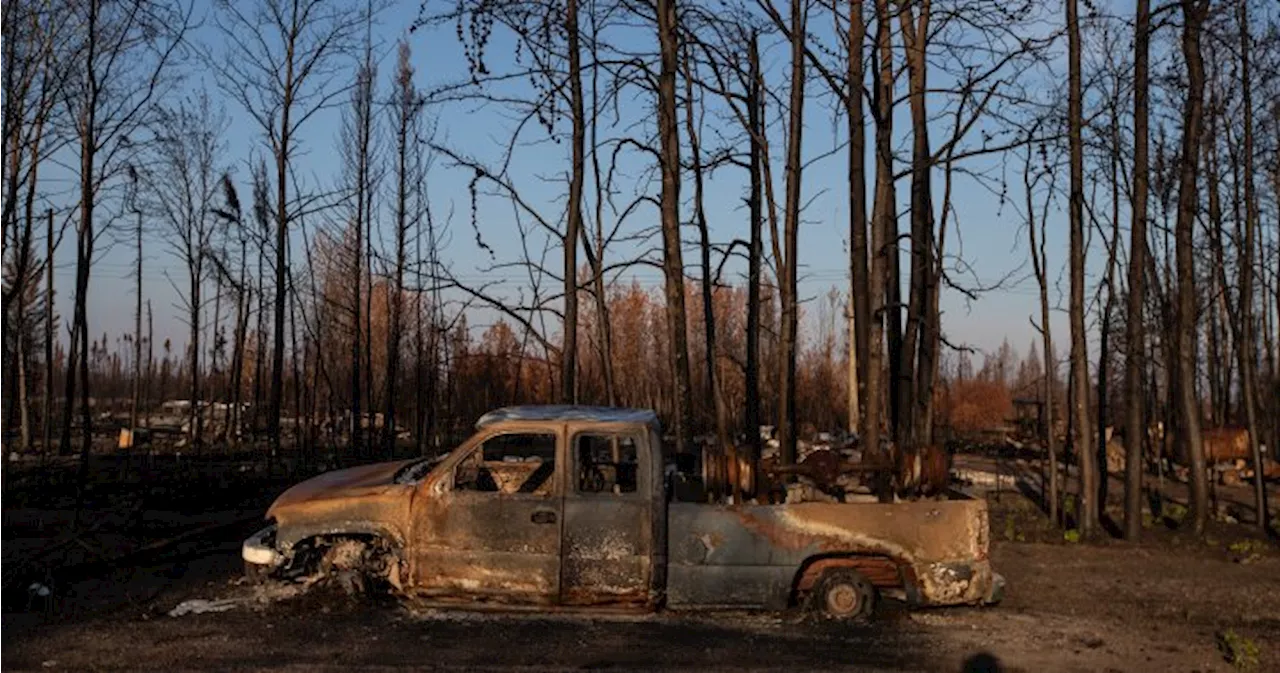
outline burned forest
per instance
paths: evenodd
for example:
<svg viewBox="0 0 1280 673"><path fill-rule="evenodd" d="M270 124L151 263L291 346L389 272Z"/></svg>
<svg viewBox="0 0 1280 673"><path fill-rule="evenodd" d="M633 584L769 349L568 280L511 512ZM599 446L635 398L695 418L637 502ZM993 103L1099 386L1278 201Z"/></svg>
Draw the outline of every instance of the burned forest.
<svg viewBox="0 0 1280 673"><path fill-rule="evenodd" d="M908 670L1265 670L1280 667L1280 47L1280 7L1265 0L212 0L12 0L3 9L3 298L2 435L4 667L18 669L410 668L428 662L448 667L786 668ZM527 602L537 614L457 616L446 607L506 607ZM645 616L597 619L598 607ZM506 634L529 647L494 651Z"/></svg>

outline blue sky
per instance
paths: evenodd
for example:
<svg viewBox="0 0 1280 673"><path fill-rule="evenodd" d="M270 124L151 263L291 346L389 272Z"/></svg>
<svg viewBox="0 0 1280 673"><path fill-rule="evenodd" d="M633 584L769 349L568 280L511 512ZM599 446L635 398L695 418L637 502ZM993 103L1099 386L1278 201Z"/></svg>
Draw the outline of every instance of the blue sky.
<svg viewBox="0 0 1280 673"><path fill-rule="evenodd" d="M984 351L996 349L1006 336L1021 353L1035 337L1027 318L1039 312L1036 285L1031 277L1021 217L1009 204L1022 204L1020 169L1016 158L986 157L964 164L967 170L1008 179L1007 203L974 179L958 175L954 190L955 224L948 236L948 255L958 255L984 285L1010 275L1006 284L971 303L955 291L943 291L943 330L953 343L965 343ZM804 175L805 221L800 231L801 293L804 299L819 299L835 286L843 292L848 284L846 156L842 150L810 164ZM488 270L493 261L476 244L470 223L467 169L452 168L441 156L428 177L434 215L439 222L451 217L451 233L443 255L459 278L470 281L502 279L507 297L528 291L520 272ZM465 59L452 27L422 30L410 35L407 29L417 14L418 2L398 2L383 13L374 34L380 56L379 86L389 87L397 39L408 36L421 90L466 76ZM484 161L495 161L512 125L509 112L497 106L460 103L430 108L439 141ZM115 337L133 328L132 253L127 245L116 245L100 256L94 268L89 313L91 334ZM559 218L565 189L560 179L569 168L568 145L545 142L546 135L534 132L517 152L512 175L523 196L554 222ZM181 285L186 270L163 246L150 245L145 255L144 294L154 302L156 344L170 338L177 348L186 341L186 328L178 319L177 297L168 278ZM320 114L302 131L299 161L312 189L333 186L339 177L340 110ZM723 168L708 181L706 207L715 241L747 236L742 193L747 173L738 168ZM496 263L516 261L521 251L510 206L503 200L481 196L478 217L481 237L493 247ZM233 122L227 136L229 166L247 199L250 157L266 153L262 137L232 101L223 101ZM804 150L810 159L842 146L844 121L834 118L830 98L813 97L807 107ZM1065 218L1058 203L1049 211L1050 302L1064 305L1066 242ZM652 134L651 101L630 94L620 101L624 124L640 125L607 133ZM74 245L69 237L59 250L60 314L69 317L69 287L74 277ZM787 51L772 41L765 54L768 82L785 96ZM660 288L661 278L657 268L627 271L613 280ZM656 208L638 209L623 226L630 232L658 226ZM622 162L628 189L643 182L645 163L636 157ZM780 200L784 189L780 160L784 142L779 125L773 133L776 190ZM497 34L490 50L495 66L510 65L510 41ZM187 86L205 86L220 100L213 76L194 65ZM737 134L730 121L707 115L702 136L709 142L717 125L727 134ZM645 247L656 253L658 241L655 237L644 244L623 245L610 253L622 259ZM908 123L905 104L901 106L896 135L906 157ZM1054 337L1065 345L1066 313L1055 312ZM897 183L904 230L909 179ZM690 277L697 277L695 247L687 245L685 258ZM932 128L935 149L949 132L949 120ZM491 311L478 311L470 323L482 325L496 317ZM942 203L941 170L934 174L936 207ZM730 263L727 278L740 283L742 264ZM684 216L689 218L692 183L686 179ZM217 41L216 30L199 30L196 40ZM559 269L559 252L550 251L546 266ZM826 87L815 77L808 87L815 93ZM697 231L689 226L684 236L691 244ZM1094 241L1095 258L1102 255L1101 245ZM947 101L936 100L933 109L941 110ZM642 35L626 35L627 40L642 41ZM656 196L656 183L644 188ZM816 301L807 310L817 314Z"/></svg>

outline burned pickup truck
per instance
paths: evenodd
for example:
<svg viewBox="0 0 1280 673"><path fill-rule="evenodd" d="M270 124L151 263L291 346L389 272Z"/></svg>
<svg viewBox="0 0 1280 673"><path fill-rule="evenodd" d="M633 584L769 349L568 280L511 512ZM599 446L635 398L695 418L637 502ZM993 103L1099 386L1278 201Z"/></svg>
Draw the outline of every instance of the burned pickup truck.
<svg viewBox="0 0 1280 673"><path fill-rule="evenodd" d="M988 560L988 513L984 500L956 499L887 503L716 504L672 499L671 472L665 469L658 418L651 411L573 406L526 406L496 410L478 420L476 433L451 453L437 458L368 465L327 473L288 489L266 512L270 525L243 543L246 573L280 579L339 575L357 587L382 582L396 592L434 604L653 609L707 607L780 609L801 604L833 618L866 618L880 596L895 596L915 605L983 604L998 601L1004 584Z"/></svg>

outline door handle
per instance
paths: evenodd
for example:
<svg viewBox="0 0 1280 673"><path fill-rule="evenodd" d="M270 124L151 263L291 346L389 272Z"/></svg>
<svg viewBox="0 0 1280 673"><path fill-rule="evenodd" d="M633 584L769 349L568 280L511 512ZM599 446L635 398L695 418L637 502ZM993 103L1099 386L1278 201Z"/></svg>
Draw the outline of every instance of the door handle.
<svg viewBox="0 0 1280 673"><path fill-rule="evenodd" d="M556 522L557 518L555 512L542 510L533 512L530 520L536 524L552 524Z"/></svg>

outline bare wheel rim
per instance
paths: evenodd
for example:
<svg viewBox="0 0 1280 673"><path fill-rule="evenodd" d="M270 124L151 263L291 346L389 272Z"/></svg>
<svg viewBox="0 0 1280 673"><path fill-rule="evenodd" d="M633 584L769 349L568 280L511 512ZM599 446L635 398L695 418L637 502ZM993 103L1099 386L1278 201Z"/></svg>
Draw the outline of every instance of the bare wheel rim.
<svg viewBox="0 0 1280 673"><path fill-rule="evenodd" d="M853 614L858 609L860 600L857 588L847 583L840 583L827 589L825 596L825 603L829 613L835 615L846 615Z"/></svg>

